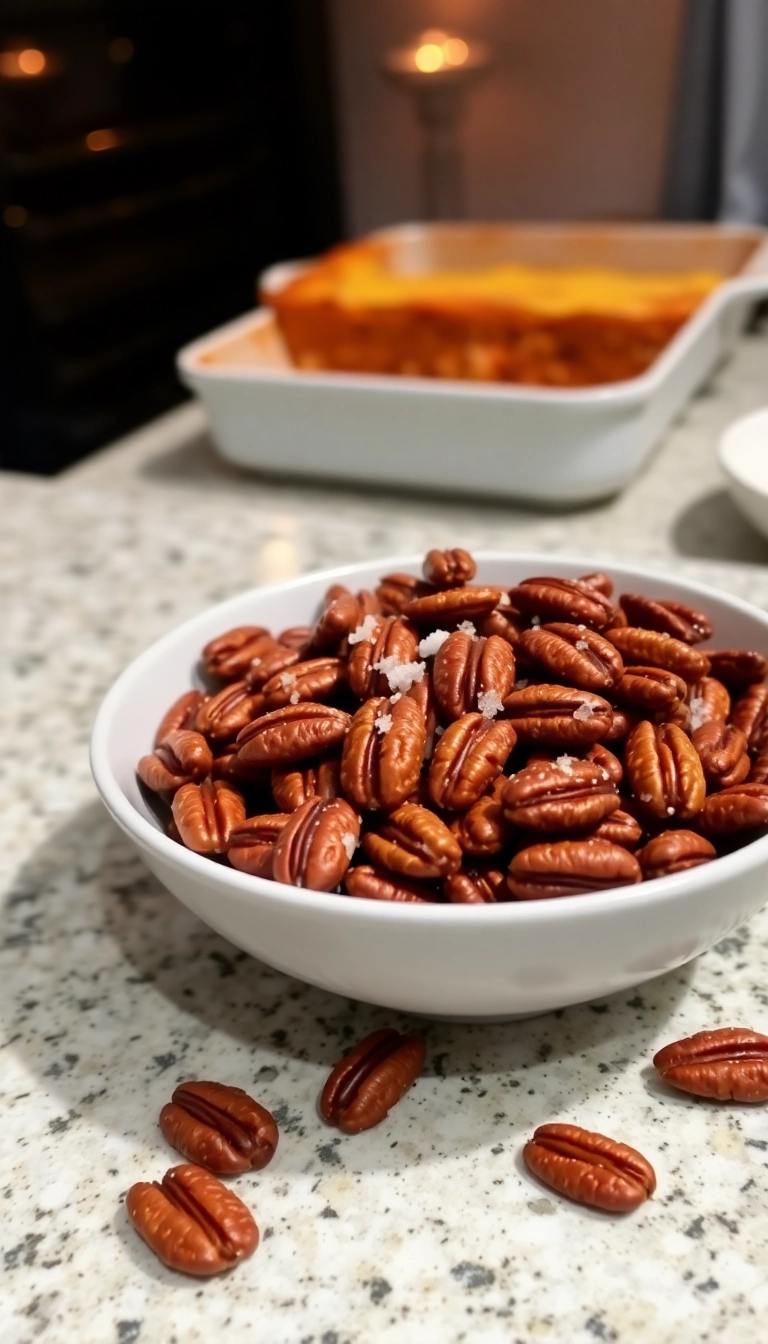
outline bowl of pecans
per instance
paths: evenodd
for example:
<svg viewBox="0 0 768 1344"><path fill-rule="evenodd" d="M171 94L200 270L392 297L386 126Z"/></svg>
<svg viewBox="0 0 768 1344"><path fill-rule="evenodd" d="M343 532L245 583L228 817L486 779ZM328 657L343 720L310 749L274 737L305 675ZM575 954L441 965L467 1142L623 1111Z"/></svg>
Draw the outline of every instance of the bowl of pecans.
<svg viewBox="0 0 768 1344"><path fill-rule="evenodd" d="M622 990L692 959L756 912L768 895L768 615L721 592L634 566L614 564L608 577L583 560L455 550L357 565L238 595L186 622L132 662L105 697L92 734L92 770L104 803L163 884L208 924L243 949L286 973L340 994L415 1013L464 1019L524 1016Z"/></svg>

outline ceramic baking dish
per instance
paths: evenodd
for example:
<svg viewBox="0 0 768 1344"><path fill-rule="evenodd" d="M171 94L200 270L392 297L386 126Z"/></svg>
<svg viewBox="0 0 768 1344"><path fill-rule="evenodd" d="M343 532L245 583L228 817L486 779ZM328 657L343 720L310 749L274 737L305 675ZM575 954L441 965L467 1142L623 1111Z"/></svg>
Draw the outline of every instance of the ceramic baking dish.
<svg viewBox="0 0 768 1344"><path fill-rule="evenodd" d="M567 505L605 497L623 488L638 470L675 416L730 348L756 300L768 294L768 230L726 225L534 225L410 224L381 231L393 271L421 271L513 261L534 266L606 266L641 271L718 270L726 276L640 378L588 388L564 389L398 376L306 371L293 368L270 308L259 308L184 348L178 355L179 377L204 401L219 449L228 460L258 470L514 498L542 504ZM289 262L271 268L260 279L262 296L278 290L308 262Z"/></svg>

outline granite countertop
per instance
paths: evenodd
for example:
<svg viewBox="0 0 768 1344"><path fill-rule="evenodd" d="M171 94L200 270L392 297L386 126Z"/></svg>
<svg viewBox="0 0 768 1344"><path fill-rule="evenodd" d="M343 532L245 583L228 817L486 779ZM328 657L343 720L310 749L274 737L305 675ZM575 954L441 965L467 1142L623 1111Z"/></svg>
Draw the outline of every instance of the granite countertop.
<svg viewBox="0 0 768 1344"><path fill-rule="evenodd" d="M731 418L762 403L768 383L768 335L752 335L688 410L639 480L613 502L554 516L508 507L258 479L229 468L214 455L199 407L189 404L55 480L1 476L3 605L0 671L2 873L6 896L0 990L3 1014L3 1341L153 1342L253 1339L270 1344L369 1344L373 1341L630 1341L635 1344L762 1340L768 1296L768 1134L764 1109L710 1105L656 1088L647 1066L655 1047L707 1024L768 1025L768 915L764 913L696 962L629 993L521 1023L469 1026L427 1023L428 1068L412 1092L378 1129L350 1139L322 1126L315 1109L319 1089L342 1044L386 1023L406 1025L406 1018L306 987L252 960L213 933L161 888L104 814L89 776L86 742L99 698L129 659L179 620L249 585L346 560L425 549L435 543L587 551L600 560L627 554L698 577L768 607L768 546L731 507L713 457L717 434ZM282 1137L274 1163L236 1183L262 1228L260 1250L231 1276L200 1283L166 1272L128 1227L122 1199L132 1181L158 1178L175 1160L156 1127L159 1109L184 1077L212 1077L244 1086L277 1115ZM538 1122L573 1119L637 1145L658 1169L658 1196L630 1218L613 1220L566 1203L536 1184L520 1165L521 1144Z"/></svg>

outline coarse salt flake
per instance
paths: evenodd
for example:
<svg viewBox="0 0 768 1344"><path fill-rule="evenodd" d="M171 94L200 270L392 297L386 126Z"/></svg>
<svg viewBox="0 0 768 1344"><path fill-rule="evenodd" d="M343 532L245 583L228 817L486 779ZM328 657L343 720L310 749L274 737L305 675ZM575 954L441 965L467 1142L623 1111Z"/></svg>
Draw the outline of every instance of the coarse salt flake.
<svg viewBox="0 0 768 1344"><path fill-rule="evenodd" d="M405 693L416 683L422 681L426 665L422 662L411 662L401 663L395 655L390 655L373 664L373 670L380 672L386 677L391 691Z"/></svg>
<svg viewBox="0 0 768 1344"><path fill-rule="evenodd" d="M526 688L529 684L529 678L520 678L515 682L514 689L517 690L522 690Z"/></svg>
<svg viewBox="0 0 768 1344"><path fill-rule="evenodd" d="M673 806L668 806L666 810L668 815L674 815L675 810Z"/></svg>
<svg viewBox="0 0 768 1344"><path fill-rule="evenodd" d="M586 721L590 719L595 712L594 706L585 700L573 713L573 718L582 721Z"/></svg>
<svg viewBox="0 0 768 1344"><path fill-rule="evenodd" d="M476 634L476 628L472 622L468 620L464 620L457 625L457 630L468 635L473 638Z"/></svg>
<svg viewBox="0 0 768 1344"><path fill-rule="evenodd" d="M435 729L435 736L438 737L442 736L445 730L442 726L438 725Z"/></svg>
<svg viewBox="0 0 768 1344"><path fill-rule="evenodd" d="M291 692L289 699L289 703L293 705L298 704L300 700L300 696L299 691L295 690Z"/></svg>
<svg viewBox="0 0 768 1344"><path fill-rule="evenodd" d="M391 714L380 714L374 722L374 726L382 735L387 733L391 730L393 721Z"/></svg>
<svg viewBox="0 0 768 1344"><path fill-rule="evenodd" d="M539 628L542 624L540 616L534 615L531 619L531 626L535 628Z"/></svg>
<svg viewBox="0 0 768 1344"><path fill-rule="evenodd" d="M280 678L280 684L281 688L286 689L293 686L297 679L297 674L290 672L284 672Z"/></svg>
<svg viewBox="0 0 768 1344"><path fill-rule="evenodd" d="M647 803L652 800L652 795L648 793L641 793L640 796L642 802Z"/></svg>
<svg viewBox="0 0 768 1344"><path fill-rule="evenodd" d="M480 692L477 697L477 706L484 718L492 719L503 709L503 702L497 691L493 689L488 690Z"/></svg>
<svg viewBox="0 0 768 1344"><path fill-rule="evenodd" d="M577 640L575 643L575 649L581 651L589 651L589 645L587 641L583 640Z"/></svg>
<svg viewBox="0 0 768 1344"><path fill-rule="evenodd" d="M348 636L348 645L355 645L361 642L372 640L378 627L379 619L376 615L369 613L364 619L362 623L355 628Z"/></svg>
<svg viewBox="0 0 768 1344"><path fill-rule="evenodd" d="M418 647L419 656L423 659L435 655L442 645L449 636L449 632L445 630L436 630L421 640Z"/></svg>
<svg viewBox="0 0 768 1344"><path fill-rule="evenodd" d="M579 623L576 628L580 631L585 631L586 627L584 623Z"/></svg>
<svg viewBox="0 0 768 1344"><path fill-rule="evenodd" d="M706 704L704 698L700 696L693 696L689 704L690 720L690 727L693 732L701 727L706 721Z"/></svg>
<svg viewBox="0 0 768 1344"><path fill-rule="evenodd" d="M573 776L573 763L575 758L573 758L566 754L564 754L556 758L555 763L556 767L568 776Z"/></svg>
<svg viewBox="0 0 768 1344"><path fill-rule="evenodd" d="M351 861L357 847L357 839L352 832L345 832L342 836L342 843L349 859Z"/></svg>

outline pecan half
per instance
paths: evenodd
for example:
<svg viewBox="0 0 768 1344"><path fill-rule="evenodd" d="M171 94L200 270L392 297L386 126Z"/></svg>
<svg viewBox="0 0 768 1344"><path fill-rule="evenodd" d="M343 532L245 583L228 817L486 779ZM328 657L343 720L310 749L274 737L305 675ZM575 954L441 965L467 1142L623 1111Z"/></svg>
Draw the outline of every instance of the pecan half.
<svg viewBox="0 0 768 1344"><path fill-rule="evenodd" d="M746 738L738 728L715 721L710 721L691 733L691 740L699 755L706 780L709 788L720 789L742 782L750 772L750 759L746 752Z"/></svg>
<svg viewBox="0 0 768 1344"><path fill-rule="evenodd" d="M312 633L312 627L305 625L298 625L292 627L286 628L277 635L277 641L280 646L285 648L298 650L305 647Z"/></svg>
<svg viewBox="0 0 768 1344"><path fill-rule="evenodd" d="M509 864L508 887L516 899L540 899L582 894L638 883L642 876L640 866L634 856L624 848L601 839L571 839L530 846L518 852Z"/></svg>
<svg viewBox="0 0 768 1344"><path fill-rule="evenodd" d="M263 686L263 695L266 710L270 710L304 701L323 702L333 697L339 689L346 684L345 668L342 660L334 656L326 656L297 662L270 678Z"/></svg>
<svg viewBox="0 0 768 1344"><path fill-rule="evenodd" d="M510 900L510 896L504 871L497 867L487 865L463 867L461 871L446 879L443 885L443 892L447 900L452 904L491 904Z"/></svg>
<svg viewBox="0 0 768 1344"><path fill-rule="evenodd" d="M623 594L618 600L628 619L630 626L645 628L669 635L688 644L692 645L710 638L713 632L712 624L705 614L684 604L672 601L663 601L635 594Z"/></svg>
<svg viewBox="0 0 768 1344"><path fill-rule="evenodd" d="M438 896L435 890L423 884L369 865L361 865L348 870L344 878L344 887L349 896L398 903L434 903Z"/></svg>
<svg viewBox="0 0 768 1344"><path fill-rule="evenodd" d="M657 878L688 870L708 862L718 856L713 845L703 837L689 830L680 829L665 831L651 839L636 854L646 880Z"/></svg>
<svg viewBox="0 0 768 1344"><path fill-rule="evenodd" d="M238 755L247 763L277 765L303 761L325 754L343 740L351 722L351 716L340 709L311 702L303 702L266 713L243 729L237 737Z"/></svg>
<svg viewBox="0 0 768 1344"><path fill-rule="evenodd" d="M432 671L432 683L438 708L446 720L453 721L472 711L480 711L492 718L501 709L505 698L511 691L515 677L515 658L511 646L498 636L476 638L460 630L455 630L448 636L435 655Z"/></svg>
<svg viewBox="0 0 768 1344"><path fill-rule="evenodd" d="M663 668L679 676L686 682L696 682L710 672L710 661L705 653L668 634L654 630L628 626L624 628L612 628L606 635L621 654L626 664L636 666L650 666Z"/></svg>
<svg viewBox="0 0 768 1344"><path fill-rule="evenodd" d="M727 835L756 829L768 825L768 785L746 781L725 789L706 798L697 822L706 835Z"/></svg>
<svg viewBox="0 0 768 1344"><path fill-rule="evenodd" d="M271 1113L240 1088L207 1081L190 1081L181 1084L174 1090L171 1101L162 1108L159 1119L160 1128L166 1140L189 1160L218 1175L231 1175L264 1168L274 1156L278 1141L278 1127Z"/></svg>
<svg viewBox="0 0 768 1344"><path fill-rule="evenodd" d="M510 607L498 606L489 615L477 621L477 634L486 637L496 636L505 640L514 650L518 648L525 626L523 618Z"/></svg>
<svg viewBox="0 0 768 1344"><path fill-rule="evenodd" d="M488 616L498 606L503 591L498 587L482 586L466 586L437 592L414 598L403 608L403 613L417 625L453 626L465 620L476 621Z"/></svg>
<svg viewBox="0 0 768 1344"><path fill-rule="evenodd" d="M281 831L290 819L290 813L279 813L262 815L248 818L230 832L227 854L230 864L240 871L271 880L273 876L273 860L274 846Z"/></svg>
<svg viewBox="0 0 768 1344"><path fill-rule="evenodd" d="M619 797L614 785L602 769L588 762L564 756L553 764L539 763L529 765L509 778L502 793L505 818L512 824L525 829L551 832L577 830L598 825L601 821L619 808Z"/></svg>
<svg viewBox="0 0 768 1344"><path fill-rule="evenodd" d="M173 817L182 842L189 849L200 854L218 854L227 852L232 831L246 819L246 809L242 794L228 782L223 780L204 780L201 784L191 783L183 785L174 796L172 804Z"/></svg>
<svg viewBox="0 0 768 1344"><path fill-rule="evenodd" d="M433 549L427 552L423 565L423 572L425 580L434 587L440 589L451 589L465 584L473 579L476 573L476 563L468 551L459 548L445 550Z"/></svg>
<svg viewBox="0 0 768 1344"><path fill-rule="evenodd" d="M209 1276L230 1269L240 1260L252 1255L258 1244L259 1232L251 1213L237 1195L210 1173L195 1165L185 1164L167 1170L161 1182L139 1182L129 1188L126 1198L126 1211L134 1228L164 1264L173 1269L195 1276Z"/></svg>
<svg viewBox="0 0 768 1344"><path fill-rule="evenodd" d="M419 707L413 699L403 696L394 703L386 697L374 697L364 702L353 717L344 744L341 761L341 785L346 796L359 808L392 810L407 800L418 784L425 746L426 723Z"/></svg>
<svg viewBox="0 0 768 1344"><path fill-rule="evenodd" d="M622 764L618 757L601 743L595 743L585 754L585 760L589 761L605 771L609 779L617 786L622 782L624 772Z"/></svg>
<svg viewBox="0 0 768 1344"><path fill-rule="evenodd" d="M408 603L416 597L424 596L433 591L432 586L412 575L399 572L382 577L376 591L383 615L397 615L403 612Z"/></svg>
<svg viewBox="0 0 768 1344"><path fill-rule="evenodd" d="M744 733L750 754L756 755L761 748L768 733L768 685L761 683L749 687L739 698L733 706L731 714L731 723Z"/></svg>
<svg viewBox="0 0 768 1344"><path fill-rule="evenodd" d="M712 675L720 680L732 691L740 691L753 684L763 682L768 676L768 659L758 652L745 650L707 650Z"/></svg>
<svg viewBox="0 0 768 1344"><path fill-rule="evenodd" d="M579 585L591 589L595 589L608 599L612 597L614 587L612 579L605 573L601 571L595 571L578 577L576 581Z"/></svg>
<svg viewBox="0 0 768 1344"><path fill-rule="evenodd" d="M611 1212L625 1213L635 1210L652 1195L656 1187L655 1173L649 1162L632 1147L575 1125L554 1123L540 1126L524 1148L523 1159L530 1170L547 1185L576 1202Z"/></svg>
<svg viewBox="0 0 768 1344"><path fill-rule="evenodd" d="M633 851L637 848L643 835L643 829L638 820L629 812L619 808L606 817L600 824L590 831L588 838L605 840Z"/></svg>
<svg viewBox="0 0 768 1344"><path fill-rule="evenodd" d="M245 681L248 688L251 692L261 691L266 683L279 674L287 671L300 661L299 647L279 647L262 658L257 658L252 661L245 675Z"/></svg>
<svg viewBox="0 0 768 1344"><path fill-rule="evenodd" d="M503 791L509 781L501 774L494 782L489 793L483 796L451 824L451 830L458 840L464 853L476 856L490 856L502 850L511 838L511 828L505 817L502 802Z"/></svg>
<svg viewBox="0 0 768 1344"><path fill-rule="evenodd" d="M352 693L362 700L374 695L390 695L390 685L385 669L399 665L407 665L417 660L419 639L415 628L401 616L378 617L370 639L362 639L354 643L350 640L350 650L347 667L347 677Z"/></svg>
<svg viewBox="0 0 768 1344"><path fill-rule="evenodd" d="M423 1068L426 1049L423 1037L403 1035L393 1029L385 1028L374 1032L352 1049L332 1071L322 1091L319 1104L320 1113L325 1120L348 1134L355 1134L381 1123L416 1080Z"/></svg>
<svg viewBox="0 0 768 1344"><path fill-rule="evenodd" d="M142 782L151 790L164 794L173 794L186 783L202 779L210 773L213 759L210 747L200 732L182 728L170 731L156 747L154 753L141 757L138 763L137 772Z"/></svg>
<svg viewBox="0 0 768 1344"><path fill-rule="evenodd" d="M620 680L625 669L621 655L608 639L586 626L562 622L555 622L526 630L521 638L520 647L524 654L560 681L572 682L576 686L592 692L610 691Z"/></svg>
<svg viewBox="0 0 768 1344"><path fill-rule="evenodd" d="M478 713L470 713L463 716L447 728L435 747L429 770L429 795L436 806L453 811L465 811L483 795L503 769L516 741L515 730L507 720L490 720Z"/></svg>
<svg viewBox="0 0 768 1344"><path fill-rule="evenodd" d="M277 882L318 891L330 891L338 885L348 868L357 846L360 830L360 818L343 798L327 799L311 798L292 813L276 840L272 857L273 877Z"/></svg>
<svg viewBox="0 0 768 1344"><path fill-rule="evenodd" d="M627 781L644 813L662 820L674 816L682 820L688 819L700 812L706 796L706 783L700 758L690 739L677 725L670 723L655 725L642 720L632 730L627 741L624 762Z"/></svg>
<svg viewBox="0 0 768 1344"><path fill-rule="evenodd" d="M410 878L425 880L444 878L459 869L462 856L460 845L449 829L435 813L415 803L407 802L390 815L376 830L363 835L362 848L374 864Z"/></svg>
<svg viewBox="0 0 768 1344"><path fill-rule="evenodd" d="M232 629L207 643L202 650L202 659L209 674L229 681L242 679L253 658L263 657L277 647L277 642L264 627L250 626L240 626Z"/></svg>
<svg viewBox="0 0 768 1344"><path fill-rule="evenodd" d="M747 1028L736 1027L702 1031L662 1048L654 1057L653 1064L662 1078L676 1088L695 1095L723 1101L728 1100L751 1103L768 1101L768 1037Z"/></svg>
<svg viewBox="0 0 768 1344"><path fill-rule="evenodd" d="M191 690L181 695L168 710L159 724L155 738L155 747L172 732L181 729L193 729L197 711L204 699L204 694L198 690Z"/></svg>
<svg viewBox="0 0 768 1344"><path fill-rule="evenodd" d="M276 804L284 812L289 813L293 812L311 797L331 799L339 796L341 792L340 777L340 763L338 758L334 757L327 760L301 767L286 765L273 767L271 774L271 783L272 793Z"/></svg>
<svg viewBox="0 0 768 1344"><path fill-rule="evenodd" d="M724 683L709 675L688 687L687 702L688 715L686 721L680 724L689 731L694 731L706 723L713 721L724 723L728 721L731 710L731 698Z"/></svg>
<svg viewBox="0 0 768 1344"><path fill-rule="evenodd" d="M215 741L226 742L233 740L244 727L258 717L264 711L265 701L263 694L252 693L243 679L229 684L217 693L206 698L198 709L195 722L196 729Z"/></svg>
<svg viewBox="0 0 768 1344"><path fill-rule="evenodd" d="M618 704L632 708L644 713L664 713L672 711L685 700L687 687L683 679L668 670L652 666L632 665L625 668L624 674L614 689L613 695Z"/></svg>
<svg viewBox="0 0 768 1344"><path fill-rule="evenodd" d="M313 658L320 654L338 652L344 640L363 620L364 614L360 600L349 592L333 599L322 610L318 619L301 651L303 659Z"/></svg>
<svg viewBox="0 0 768 1344"><path fill-rule="evenodd" d="M575 581L554 577L530 577L508 592L513 606L524 615L545 622L564 622L585 625L600 631L608 626L614 613L614 607L610 601L597 587Z"/></svg>
<svg viewBox="0 0 768 1344"><path fill-rule="evenodd" d="M505 711L521 742L562 747L587 746L607 736L614 714L608 701L592 693L576 688L544 684L532 685L511 692L504 702Z"/></svg>

